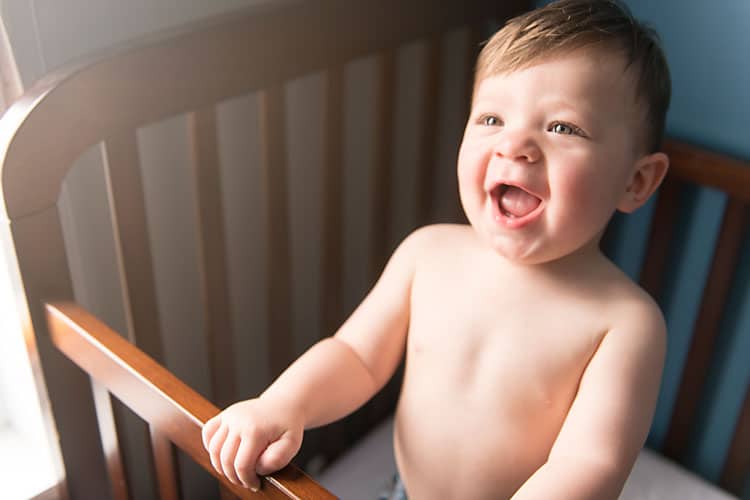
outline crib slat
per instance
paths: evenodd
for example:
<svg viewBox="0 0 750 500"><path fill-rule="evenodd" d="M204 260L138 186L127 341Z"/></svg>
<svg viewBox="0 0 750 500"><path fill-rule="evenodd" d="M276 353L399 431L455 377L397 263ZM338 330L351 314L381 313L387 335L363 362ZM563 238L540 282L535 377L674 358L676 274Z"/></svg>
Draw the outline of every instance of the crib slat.
<svg viewBox="0 0 750 500"><path fill-rule="evenodd" d="M224 407L237 398L234 368L234 354L228 285L226 251L221 184L221 174L218 155L216 119L215 107L207 107L189 114L189 126L192 149L192 158L197 200L199 265L202 289L207 340L211 370L212 394L216 405Z"/></svg>
<svg viewBox="0 0 750 500"><path fill-rule="evenodd" d="M344 80L342 67L337 66L328 70L325 76L325 103L323 153L321 207L322 252L321 273L321 293L320 336L332 335L342 321L342 261L343 195L342 191L343 165L343 111Z"/></svg>
<svg viewBox="0 0 750 500"><path fill-rule="evenodd" d="M668 175L659 190L657 203L651 225L649 239L649 244L640 277L640 284L651 296L658 299L661 294L670 244L672 240L679 209L679 194L683 186L681 182Z"/></svg>
<svg viewBox="0 0 750 500"><path fill-rule="evenodd" d="M704 290L700 311L695 327L689 353L682 374L682 378L664 447L664 454L676 460L681 460L687 447L703 389L706 380L724 306L732 283L732 279L740 254L742 239L742 231L748 218L748 211L744 204L736 199L730 198L726 208L708 280Z"/></svg>
<svg viewBox="0 0 750 500"><path fill-rule="evenodd" d="M160 500L177 500L181 497L177 470L175 460L176 458L174 449L170 441L163 433L153 426L149 426L152 446L152 452L157 478L159 494Z"/></svg>
<svg viewBox="0 0 750 500"><path fill-rule="evenodd" d="M747 479L750 474L750 388L746 393L741 413L735 427L735 431L730 448L725 462L720 481L721 486L736 495L740 495Z"/></svg>
<svg viewBox="0 0 750 500"><path fill-rule="evenodd" d="M293 357L291 279L291 268L286 148L285 139L285 112L283 88L278 86L259 92L260 133L263 177L266 196L267 216L267 243L268 247L267 286L269 301L269 341L271 378L274 378L285 369Z"/></svg>
<svg viewBox="0 0 750 500"><path fill-rule="evenodd" d="M129 340L160 362L164 362L164 349L157 306L155 280L149 238L141 171L136 138L133 131L110 138L104 144L104 161L108 194L110 204L117 262L123 287L123 298Z"/></svg>
<svg viewBox="0 0 750 500"><path fill-rule="evenodd" d="M119 443L117 428L110 393L105 387L92 380L92 388L101 442L105 457L108 475L110 480L111 490L113 500L129 500L130 497L127 478L123 463L123 458Z"/></svg>
<svg viewBox="0 0 750 500"><path fill-rule="evenodd" d="M389 254L391 192L393 145L393 129L395 94L395 55L392 49L377 55L377 68L375 106L374 169L372 180L373 187L372 212L372 246L370 266L370 273L371 283L375 282L380 274Z"/></svg>
<svg viewBox="0 0 750 500"><path fill-rule="evenodd" d="M427 42L425 49L425 68L422 92L422 116L423 120L419 138L419 145L417 165L417 190L416 194L417 206L417 224L422 225L430 221L433 208L433 195L435 183L436 168L437 126L439 118L440 98L441 48L442 48L441 37L437 35L430 38Z"/></svg>
<svg viewBox="0 0 750 500"><path fill-rule="evenodd" d="M127 326L127 338L157 360L164 362L165 356L157 303L154 272L150 247L141 169L136 136L132 130L109 138L105 141L102 152L115 248L116 261L121 282L124 314ZM133 454L149 453L142 448L143 442L137 440L140 446L125 442L120 453L131 473L131 480L144 472L138 469ZM121 407L110 408L121 432L126 432L127 426L122 424L130 418ZM145 426L133 420L130 425L136 428L144 440L148 440ZM118 439L116 433L110 439Z"/></svg>

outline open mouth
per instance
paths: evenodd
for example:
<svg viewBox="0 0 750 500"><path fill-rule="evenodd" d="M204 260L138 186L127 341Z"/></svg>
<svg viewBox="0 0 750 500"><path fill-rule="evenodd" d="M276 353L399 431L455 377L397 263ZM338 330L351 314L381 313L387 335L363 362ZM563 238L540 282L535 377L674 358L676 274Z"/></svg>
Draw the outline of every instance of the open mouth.
<svg viewBox="0 0 750 500"><path fill-rule="evenodd" d="M538 197L518 186L506 184L500 184L494 189L492 194L501 215L510 219L521 219L533 213L540 205L542 200Z"/></svg>

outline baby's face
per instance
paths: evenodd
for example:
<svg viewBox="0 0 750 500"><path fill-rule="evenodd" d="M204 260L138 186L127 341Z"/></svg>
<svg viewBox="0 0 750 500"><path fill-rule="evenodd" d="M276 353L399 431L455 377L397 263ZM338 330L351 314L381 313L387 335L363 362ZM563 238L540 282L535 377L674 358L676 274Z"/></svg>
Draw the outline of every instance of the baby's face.
<svg viewBox="0 0 750 500"><path fill-rule="evenodd" d="M596 249L600 234L624 195L638 157L638 125L642 123L640 106L636 105L631 74L625 72L623 62L619 57L588 50L576 50L567 55L548 59L525 69L485 78L478 84L458 159L458 177L461 200L469 221L485 242L502 255L516 262L532 264L550 261L575 252Z"/></svg>

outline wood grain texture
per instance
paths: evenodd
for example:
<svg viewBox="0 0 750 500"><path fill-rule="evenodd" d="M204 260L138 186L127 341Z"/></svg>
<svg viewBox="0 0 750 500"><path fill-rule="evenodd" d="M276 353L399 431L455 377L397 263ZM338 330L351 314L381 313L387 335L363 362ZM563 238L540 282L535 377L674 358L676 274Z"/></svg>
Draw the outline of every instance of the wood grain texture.
<svg viewBox="0 0 750 500"><path fill-rule="evenodd" d="M45 306L52 341L57 348L148 423L153 430L171 441L202 467L219 479L220 483L240 498L261 498L282 499L293 498L322 500L336 498L292 465L264 479L262 490L257 494L233 485L216 474L202 445L201 432L203 424L220 410L178 379L162 366L76 304L67 302L49 304Z"/></svg>

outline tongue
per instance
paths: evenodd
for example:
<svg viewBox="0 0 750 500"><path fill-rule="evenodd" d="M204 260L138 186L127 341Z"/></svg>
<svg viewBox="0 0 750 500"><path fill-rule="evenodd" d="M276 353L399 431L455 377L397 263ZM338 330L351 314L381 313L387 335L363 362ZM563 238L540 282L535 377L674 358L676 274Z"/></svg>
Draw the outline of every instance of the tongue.
<svg viewBox="0 0 750 500"><path fill-rule="evenodd" d="M522 189L514 186L508 186L505 190L500 199L499 205L502 211L515 217L521 217L526 215L536 209L540 202L538 198L528 193Z"/></svg>

